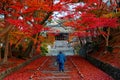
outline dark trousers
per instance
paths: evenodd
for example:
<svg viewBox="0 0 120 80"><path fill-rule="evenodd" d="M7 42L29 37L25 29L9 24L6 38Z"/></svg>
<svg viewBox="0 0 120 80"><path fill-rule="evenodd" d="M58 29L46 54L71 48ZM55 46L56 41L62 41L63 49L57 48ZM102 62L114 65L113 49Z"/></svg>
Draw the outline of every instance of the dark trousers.
<svg viewBox="0 0 120 80"><path fill-rule="evenodd" d="M59 63L59 71L64 71L64 63Z"/></svg>

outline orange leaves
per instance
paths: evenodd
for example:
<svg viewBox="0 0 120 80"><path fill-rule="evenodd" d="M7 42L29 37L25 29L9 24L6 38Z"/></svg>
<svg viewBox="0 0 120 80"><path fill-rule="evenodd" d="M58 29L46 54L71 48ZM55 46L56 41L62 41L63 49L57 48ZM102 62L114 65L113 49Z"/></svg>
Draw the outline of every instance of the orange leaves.
<svg viewBox="0 0 120 80"><path fill-rule="evenodd" d="M27 6L28 4L28 7L32 8L36 8L40 10L49 11L51 11L52 4L52 0L51 1L45 0L46 1L42 0L26 0L25 3ZM46 5L46 3L47 3L47 4Z"/></svg>
<svg viewBox="0 0 120 80"><path fill-rule="evenodd" d="M40 41L41 42L45 41L45 37L41 36L38 37Z"/></svg>
<svg viewBox="0 0 120 80"><path fill-rule="evenodd" d="M41 4L40 0L25 0L25 4L29 6L32 6L39 7Z"/></svg>
<svg viewBox="0 0 120 80"><path fill-rule="evenodd" d="M41 45L37 45L36 53L39 54L40 54L41 51L40 48Z"/></svg>
<svg viewBox="0 0 120 80"><path fill-rule="evenodd" d="M67 26L75 27L77 23L73 21L67 21L69 22L65 22L64 25Z"/></svg>
<svg viewBox="0 0 120 80"><path fill-rule="evenodd" d="M48 40L51 44L52 43L55 41L55 36L51 34L48 34L47 42Z"/></svg>

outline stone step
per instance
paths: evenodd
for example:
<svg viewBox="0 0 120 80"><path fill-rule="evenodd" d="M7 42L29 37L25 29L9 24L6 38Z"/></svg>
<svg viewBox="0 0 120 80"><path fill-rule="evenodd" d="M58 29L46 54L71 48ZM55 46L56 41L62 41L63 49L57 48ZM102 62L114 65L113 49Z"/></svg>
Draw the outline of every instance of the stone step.
<svg viewBox="0 0 120 80"><path fill-rule="evenodd" d="M56 71L41 71L39 72L43 72L50 73L48 72L53 73L61 73L72 72L70 71L66 71L62 72Z"/></svg>
<svg viewBox="0 0 120 80"><path fill-rule="evenodd" d="M42 73L47 74L52 74L54 76L70 76L68 73L72 71L59 72L60 71L41 71Z"/></svg>
<svg viewBox="0 0 120 80"><path fill-rule="evenodd" d="M53 79L60 80L70 80L72 78L69 76L56 76L58 77L54 76L50 76L52 77L41 77L38 79L43 80L55 80Z"/></svg>

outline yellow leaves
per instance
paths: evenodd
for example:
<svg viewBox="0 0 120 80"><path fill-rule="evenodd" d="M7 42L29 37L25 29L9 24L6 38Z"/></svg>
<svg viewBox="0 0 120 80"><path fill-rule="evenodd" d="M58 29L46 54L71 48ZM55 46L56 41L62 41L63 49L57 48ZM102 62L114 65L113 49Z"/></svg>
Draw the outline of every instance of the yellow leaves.
<svg viewBox="0 0 120 80"><path fill-rule="evenodd" d="M110 12L112 13L105 14L102 16L107 18L111 18L115 17L115 13L114 12Z"/></svg>
<svg viewBox="0 0 120 80"><path fill-rule="evenodd" d="M9 36L10 34L10 42L11 46L12 44L16 44L16 47L20 44L25 37L23 33L21 32L16 32L18 31L14 32L10 32Z"/></svg>
<svg viewBox="0 0 120 80"><path fill-rule="evenodd" d="M115 18L116 16L116 18L120 16L120 12L115 12L117 13L114 12L112 12L108 14L105 14L101 17L111 18Z"/></svg>
<svg viewBox="0 0 120 80"><path fill-rule="evenodd" d="M120 11L116 13L115 12L115 17L120 17Z"/></svg>
<svg viewBox="0 0 120 80"><path fill-rule="evenodd" d="M12 33L10 34L15 36L16 34L16 36L19 35L24 35L24 33L22 32L17 32L19 31L15 32L10 32Z"/></svg>
<svg viewBox="0 0 120 80"><path fill-rule="evenodd" d="M39 12L38 17L40 17L42 19L44 16L45 18L45 13L43 12Z"/></svg>

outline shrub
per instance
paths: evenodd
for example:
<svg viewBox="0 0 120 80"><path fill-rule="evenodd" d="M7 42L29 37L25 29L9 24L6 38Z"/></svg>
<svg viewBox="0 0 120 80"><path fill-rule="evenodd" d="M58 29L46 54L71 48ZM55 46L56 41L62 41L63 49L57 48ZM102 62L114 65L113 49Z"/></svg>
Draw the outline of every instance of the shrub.
<svg viewBox="0 0 120 80"><path fill-rule="evenodd" d="M40 48L41 50L41 55L45 56L46 54L47 52L48 54L48 50L44 47L41 46Z"/></svg>

